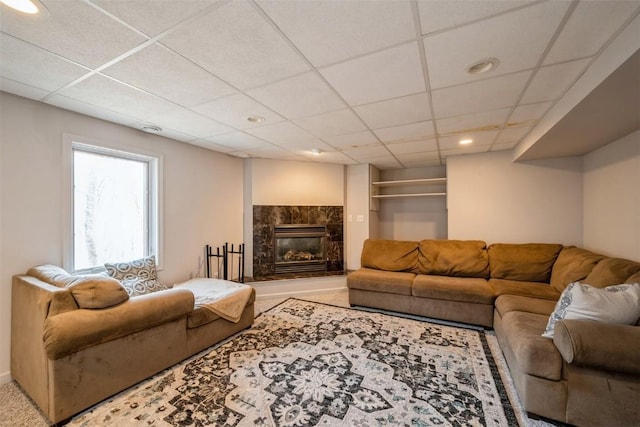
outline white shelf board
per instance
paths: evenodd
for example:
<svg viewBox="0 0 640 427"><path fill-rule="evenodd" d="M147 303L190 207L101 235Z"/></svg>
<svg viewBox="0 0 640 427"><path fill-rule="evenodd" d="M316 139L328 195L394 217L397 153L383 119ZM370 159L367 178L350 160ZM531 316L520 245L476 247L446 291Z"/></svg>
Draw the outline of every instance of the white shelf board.
<svg viewBox="0 0 640 427"><path fill-rule="evenodd" d="M390 194L372 195L371 197L376 199L391 198L415 197L419 197L440 196L445 196L448 194L443 192L441 193L417 193L395 194Z"/></svg>
<svg viewBox="0 0 640 427"><path fill-rule="evenodd" d="M375 186L383 186L387 187L392 186L413 185L428 184L445 184L448 178L428 178L424 179L409 179L405 180L383 181L378 181L370 183Z"/></svg>

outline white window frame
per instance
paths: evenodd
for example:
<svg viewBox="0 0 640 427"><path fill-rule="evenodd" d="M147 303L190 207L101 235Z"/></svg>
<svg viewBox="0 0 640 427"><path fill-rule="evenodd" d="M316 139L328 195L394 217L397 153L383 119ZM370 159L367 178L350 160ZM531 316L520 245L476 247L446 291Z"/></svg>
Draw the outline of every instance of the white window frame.
<svg viewBox="0 0 640 427"><path fill-rule="evenodd" d="M74 150L78 148L82 151L134 160L148 162L148 209L147 216L148 242L147 255L156 255L156 268L161 271L163 263L163 167L163 155L132 147L124 146L105 141L101 141L71 134L63 133L63 186L64 190L63 211L63 268L70 272L82 274L103 272L107 270L103 266L87 269L75 269L74 262L74 173Z"/></svg>

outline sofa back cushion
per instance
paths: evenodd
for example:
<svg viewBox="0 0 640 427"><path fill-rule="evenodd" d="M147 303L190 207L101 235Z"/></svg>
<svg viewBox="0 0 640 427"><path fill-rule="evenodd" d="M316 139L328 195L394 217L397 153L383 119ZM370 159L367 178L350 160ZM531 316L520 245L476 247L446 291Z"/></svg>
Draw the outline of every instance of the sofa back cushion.
<svg viewBox="0 0 640 427"><path fill-rule="evenodd" d="M48 264L32 267L27 271L27 275L34 277L46 283L59 287L64 288L73 280L73 276L71 275L65 270L58 266Z"/></svg>
<svg viewBox="0 0 640 427"><path fill-rule="evenodd" d="M367 268L399 272L417 272L418 268L418 249L419 243L414 241L389 240L367 239L364 243L361 258L361 266Z"/></svg>
<svg viewBox="0 0 640 427"><path fill-rule="evenodd" d="M464 241L458 240L422 240L419 246L419 272L423 274L458 277L485 278L489 278L489 261L485 242L473 240Z"/></svg>
<svg viewBox="0 0 640 427"><path fill-rule="evenodd" d="M640 271L631 276L625 280L625 283L633 284L636 283L640 283Z"/></svg>
<svg viewBox="0 0 640 427"><path fill-rule="evenodd" d="M589 274L600 260L606 257L587 250L572 246L563 248L553 266L551 277L551 286L561 293L570 283L584 280Z"/></svg>
<svg viewBox="0 0 640 427"><path fill-rule="evenodd" d="M640 271L640 263L620 258L604 258L597 264L586 278L582 282L592 286L601 288L624 283L634 275Z"/></svg>
<svg viewBox="0 0 640 427"><path fill-rule="evenodd" d="M549 283L551 276L552 268L562 248L562 245L556 244L543 244L539 243L519 244L503 244L499 243L490 246L488 250L491 278L537 282Z"/></svg>

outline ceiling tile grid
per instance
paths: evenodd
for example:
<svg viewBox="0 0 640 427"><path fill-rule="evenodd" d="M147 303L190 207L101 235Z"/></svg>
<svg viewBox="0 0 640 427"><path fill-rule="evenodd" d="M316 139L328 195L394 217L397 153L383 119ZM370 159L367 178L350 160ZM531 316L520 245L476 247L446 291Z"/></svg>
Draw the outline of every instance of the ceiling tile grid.
<svg viewBox="0 0 640 427"><path fill-rule="evenodd" d="M43 0L48 12L35 17L23 16L0 4L0 90L134 128L149 124L161 127L163 136L235 156L351 164L372 163L383 169L446 164L446 156L514 148L586 72L611 42L640 12L639 1L591 1L479 0L471 2L419 0L376 1L164 0ZM497 67L483 74L470 74L467 69L477 61L495 57ZM460 138L473 138L472 145L459 146ZM312 156L310 149L322 151Z"/></svg>

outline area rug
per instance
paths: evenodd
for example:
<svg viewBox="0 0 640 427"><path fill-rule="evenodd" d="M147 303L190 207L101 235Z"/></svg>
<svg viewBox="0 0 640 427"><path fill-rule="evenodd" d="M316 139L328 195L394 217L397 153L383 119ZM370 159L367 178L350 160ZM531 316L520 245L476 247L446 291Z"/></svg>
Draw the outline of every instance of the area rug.
<svg viewBox="0 0 640 427"><path fill-rule="evenodd" d="M75 426L151 425L156 426L266 426L298 427L314 426L514 426L519 424L493 361L484 332L429 323L377 313L365 312L293 299L289 299L257 317L252 327L227 341L161 373L75 417L68 425Z"/></svg>

